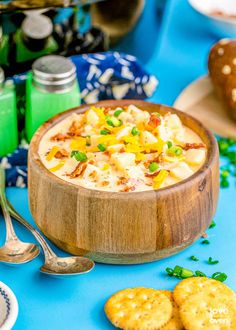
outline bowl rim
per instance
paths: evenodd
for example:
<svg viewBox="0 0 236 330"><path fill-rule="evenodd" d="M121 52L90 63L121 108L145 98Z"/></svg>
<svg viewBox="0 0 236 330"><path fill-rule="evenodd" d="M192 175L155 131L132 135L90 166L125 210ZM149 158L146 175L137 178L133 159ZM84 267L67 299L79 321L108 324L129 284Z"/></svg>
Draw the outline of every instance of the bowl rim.
<svg viewBox="0 0 236 330"><path fill-rule="evenodd" d="M102 196L116 199L133 195L137 198L145 195L148 197L152 195L161 193L163 194L173 192L182 188L186 188L186 184L191 184L196 180L201 183L205 176L205 171L209 169L214 162L215 158L218 157L218 146L215 138L212 132L201 123L201 122L190 115L171 106L139 100L126 99L124 100L107 100L101 101L91 104L84 104L78 107L72 108L58 114L54 116L41 125L35 133L30 143L28 159L31 157L39 168L43 171L47 177L59 185L69 189L73 189L77 192L79 190L81 194L87 195L85 194L93 193L93 197L97 197L101 198ZM153 189L145 191L136 191L123 193L123 192L110 191L94 189L90 189L64 180L52 173L44 166L38 153L39 144L44 134L52 127L68 116L72 113L83 113L92 106L102 107L110 107L127 106L132 104L138 107L147 106L155 108L158 106L165 111L174 113L180 116L182 121L182 117L189 118L191 121L196 123L198 127L204 131L205 136L209 143L209 147L206 159L202 166L191 176L175 184L155 190ZM158 109L153 109L154 113Z"/></svg>
<svg viewBox="0 0 236 330"><path fill-rule="evenodd" d="M18 308L19 310L17 299L15 295L11 289L4 283L0 281L0 288L1 288L3 292L2 294L5 298L6 295L6 301L9 301L10 305L9 313L8 313L4 322L1 327L1 330L7 330L13 328L18 316Z"/></svg>
<svg viewBox="0 0 236 330"><path fill-rule="evenodd" d="M198 13L199 13L204 16L208 17L210 19L221 22L221 23L225 23L230 25L231 24L236 25L236 17L224 16L218 16L208 13L203 10L200 10L195 4L194 0L188 0L188 2L193 9ZM224 38L227 39L229 38Z"/></svg>

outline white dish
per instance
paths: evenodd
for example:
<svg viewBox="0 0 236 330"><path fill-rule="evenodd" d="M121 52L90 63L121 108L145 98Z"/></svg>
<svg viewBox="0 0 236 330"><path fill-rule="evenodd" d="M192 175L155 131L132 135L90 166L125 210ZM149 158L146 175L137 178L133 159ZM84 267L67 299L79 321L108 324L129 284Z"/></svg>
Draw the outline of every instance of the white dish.
<svg viewBox="0 0 236 330"><path fill-rule="evenodd" d="M2 282L0 282L0 330L8 330L12 329L16 321L18 314L18 303L16 298L14 294L10 288Z"/></svg>
<svg viewBox="0 0 236 330"><path fill-rule="evenodd" d="M225 105L215 92L213 86L209 77L205 76L200 78L193 82L184 89L177 98L173 106L178 109L191 115L202 122L206 126L214 132L219 135L225 137L230 137L236 139L236 122L231 119L228 114L227 109Z"/></svg>
<svg viewBox="0 0 236 330"><path fill-rule="evenodd" d="M208 28L215 34L222 38L229 37L236 37L236 7L235 0L188 0L190 5L204 20ZM217 12L224 14L222 15L213 15Z"/></svg>

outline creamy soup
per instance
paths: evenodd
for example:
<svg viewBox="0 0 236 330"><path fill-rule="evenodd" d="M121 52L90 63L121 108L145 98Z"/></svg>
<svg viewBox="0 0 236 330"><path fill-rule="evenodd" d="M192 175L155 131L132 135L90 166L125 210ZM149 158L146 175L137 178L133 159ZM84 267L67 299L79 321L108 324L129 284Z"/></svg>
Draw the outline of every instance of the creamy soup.
<svg viewBox="0 0 236 330"><path fill-rule="evenodd" d="M58 177L71 183L91 189L119 192L133 192L157 189L172 185L193 175L202 165L206 158L206 147L200 137L193 131L183 125L179 117L175 114L168 113L164 116L157 113L150 114L131 104L130 106L116 109L92 107L83 114L73 113L45 133L40 142L39 149L40 157L46 168Z"/></svg>

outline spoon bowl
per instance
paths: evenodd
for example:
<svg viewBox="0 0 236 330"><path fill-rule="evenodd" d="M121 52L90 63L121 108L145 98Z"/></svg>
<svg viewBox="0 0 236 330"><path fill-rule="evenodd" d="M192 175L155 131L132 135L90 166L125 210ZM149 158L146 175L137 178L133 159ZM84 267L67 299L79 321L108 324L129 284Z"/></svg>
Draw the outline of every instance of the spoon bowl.
<svg viewBox="0 0 236 330"><path fill-rule="evenodd" d="M8 241L4 246L0 248L0 262L2 262L14 264L22 264L34 259L35 258L39 255L40 251L40 250L35 244L27 243L22 242L17 240L12 240L14 241Z"/></svg>
<svg viewBox="0 0 236 330"><path fill-rule="evenodd" d="M50 259L40 268L41 272L45 273L49 275L74 275L83 274L88 272L92 270L94 266L94 262L91 260L87 258L81 257L54 257Z"/></svg>

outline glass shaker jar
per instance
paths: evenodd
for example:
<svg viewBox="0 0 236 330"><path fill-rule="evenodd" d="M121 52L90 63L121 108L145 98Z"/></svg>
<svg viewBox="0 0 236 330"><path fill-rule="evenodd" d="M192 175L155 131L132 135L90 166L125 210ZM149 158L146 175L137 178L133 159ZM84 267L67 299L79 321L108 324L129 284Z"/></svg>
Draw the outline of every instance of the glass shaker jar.
<svg viewBox="0 0 236 330"><path fill-rule="evenodd" d="M48 55L38 59L33 63L32 72L29 72L26 83L26 136L29 141L38 127L51 117L70 108L72 108L80 105L81 101L78 83L76 77L76 67L69 59L56 55Z"/></svg>
<svg viewBox="0 0 236 330"><path fill-rule="evenodd" d="M1 120L0 121L0 157L7 155L9 153L13 152L16 148L18 144L18 138L17 117L16 100L15 89L13 81L11 80L4 82L4 73L1 67L0 68L0 116Z"/></svg>

